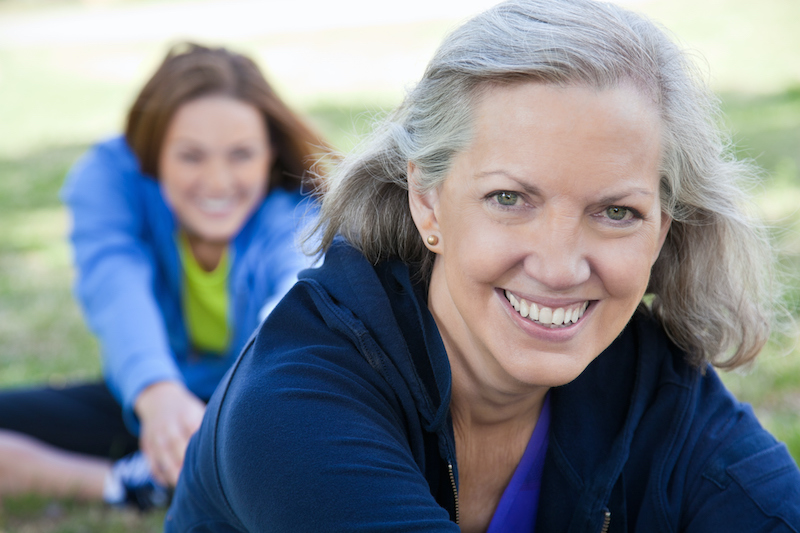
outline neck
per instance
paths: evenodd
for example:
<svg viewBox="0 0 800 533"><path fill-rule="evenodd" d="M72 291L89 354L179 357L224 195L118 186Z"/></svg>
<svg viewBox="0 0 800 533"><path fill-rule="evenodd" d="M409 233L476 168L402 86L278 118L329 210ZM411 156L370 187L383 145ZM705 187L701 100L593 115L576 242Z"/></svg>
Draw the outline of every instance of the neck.
<svg viewBox="0 0 800 533"><path fill-rule="evenodd" d="M186 233L186 237L192 254L200 267L207 272L211 272L218 266L229 243L225 242L213 242L201 239L196 236Z"/></svg>
<svg viewBox="0 0 800 533"><path fill-rule="evenodd" d="M528 427L537 423L549 387L523 388L526 390L506 391L479 383L469 377L468 372L458 366L452 364L453 358L451 358L452 386L451 411L454 425L475 430L488 430L521 426Z"/></svg>

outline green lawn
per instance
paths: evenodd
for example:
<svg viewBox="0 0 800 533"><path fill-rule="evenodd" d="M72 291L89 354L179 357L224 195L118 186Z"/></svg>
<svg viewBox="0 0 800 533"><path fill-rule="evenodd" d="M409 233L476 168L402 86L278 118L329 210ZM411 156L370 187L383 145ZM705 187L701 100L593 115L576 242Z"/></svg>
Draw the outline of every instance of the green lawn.
<svg viewBox="0 0 800 533"><path fill-rule="evenodd" d="M9 387L44 382L59 383L99 377L98 346L85 327L70 290L73 274L65 235L68 222L57 195L66 170L93 140L119 129L125 109L139 84L165 50L163 42L113 42L101 47L85 45L4 45L0 29L0 178L0 340L0 386ZM731 129L742 156L755 158L767 171L757 201L774 227L789 285L787 304L800 319L800 65L788 51L800 50L800 41L792 21L800 20L800 3L793 0L710 0L701 6L688 0L652 0L639 6L672 27L681 38L707 56ZM236 43L236 48L253 53L265 63L278 88L344 151L351 149L370 125L372 116L395 104L404 85L411 82L452 20L372 28L329 30L308 34L273 35ZM770 346L752 370L725 374L724 380L739 398L752 404L763 422L800 459L800 349ZM146 515L106 509L102 506L26 497L6 500L0 511L0 532L160 532L163 513ZM0 0L0 18L21 11L34 18L48 10L21 0ZM308 80L319 64L317 75L326 80L316 89ZM103 8L111 10L138 3L130 1L109 4ZM62 9L89 9L76 1ZM714 26L715 19L726 19L728 25ZM756 30L769 26L766 36ZM365 65L347 66L356 59ZM756 60L759 49L766 60Z"/></svg>

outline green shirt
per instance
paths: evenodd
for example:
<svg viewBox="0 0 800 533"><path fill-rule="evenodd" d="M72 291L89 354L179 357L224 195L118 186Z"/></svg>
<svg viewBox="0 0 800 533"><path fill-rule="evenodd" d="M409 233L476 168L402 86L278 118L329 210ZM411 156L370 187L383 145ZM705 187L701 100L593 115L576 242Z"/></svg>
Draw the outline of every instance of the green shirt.
<svg viewBox="0 0 800 533"><path fill-rule="evenodd" d="M229 254L227 248L214 271L207 272L197 263L185 234L181 231L179 239L184 278L183 304L187 331L191 344L201 352L224 353L229 342L227 281L230 270Z"/></svg>

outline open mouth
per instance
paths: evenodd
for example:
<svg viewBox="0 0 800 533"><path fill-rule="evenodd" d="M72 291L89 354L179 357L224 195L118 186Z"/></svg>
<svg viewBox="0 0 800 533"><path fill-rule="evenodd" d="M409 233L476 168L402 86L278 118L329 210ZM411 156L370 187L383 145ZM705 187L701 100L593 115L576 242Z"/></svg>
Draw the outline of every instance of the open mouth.
<svg viewBox="0 0 800 533"><path fill-rule="evenodd" d="M552 328L561 328L570 326L580 320L584 314L589 304L588 300L583 302L564 307L553 308L540 305L534 302L529 302L525 299L519 298L506 289L504 292L505 296L520 316L535 323Z"/></svg>

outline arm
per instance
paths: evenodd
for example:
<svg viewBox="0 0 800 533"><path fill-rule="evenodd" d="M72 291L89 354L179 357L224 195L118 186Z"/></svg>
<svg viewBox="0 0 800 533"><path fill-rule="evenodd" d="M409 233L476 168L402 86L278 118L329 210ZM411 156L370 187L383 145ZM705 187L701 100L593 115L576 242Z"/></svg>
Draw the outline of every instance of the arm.
<svg viewBox="0 0 800 533"><path fill-rule="evenodd" d="M75 291L89 325L100 341L105 375L111 389L121 402L130 426L136 426L132 408L139 393L151 384L162 381L182 382L182 378L171 352L164 320L154 295L155 248L144 240L144 198L141 185L135 181L145 179L137 173L135 163L130 152L115 144L107 143L93 149L77 163L68 176L62 195L72 216L71 240L77 272Z"/></svg>

